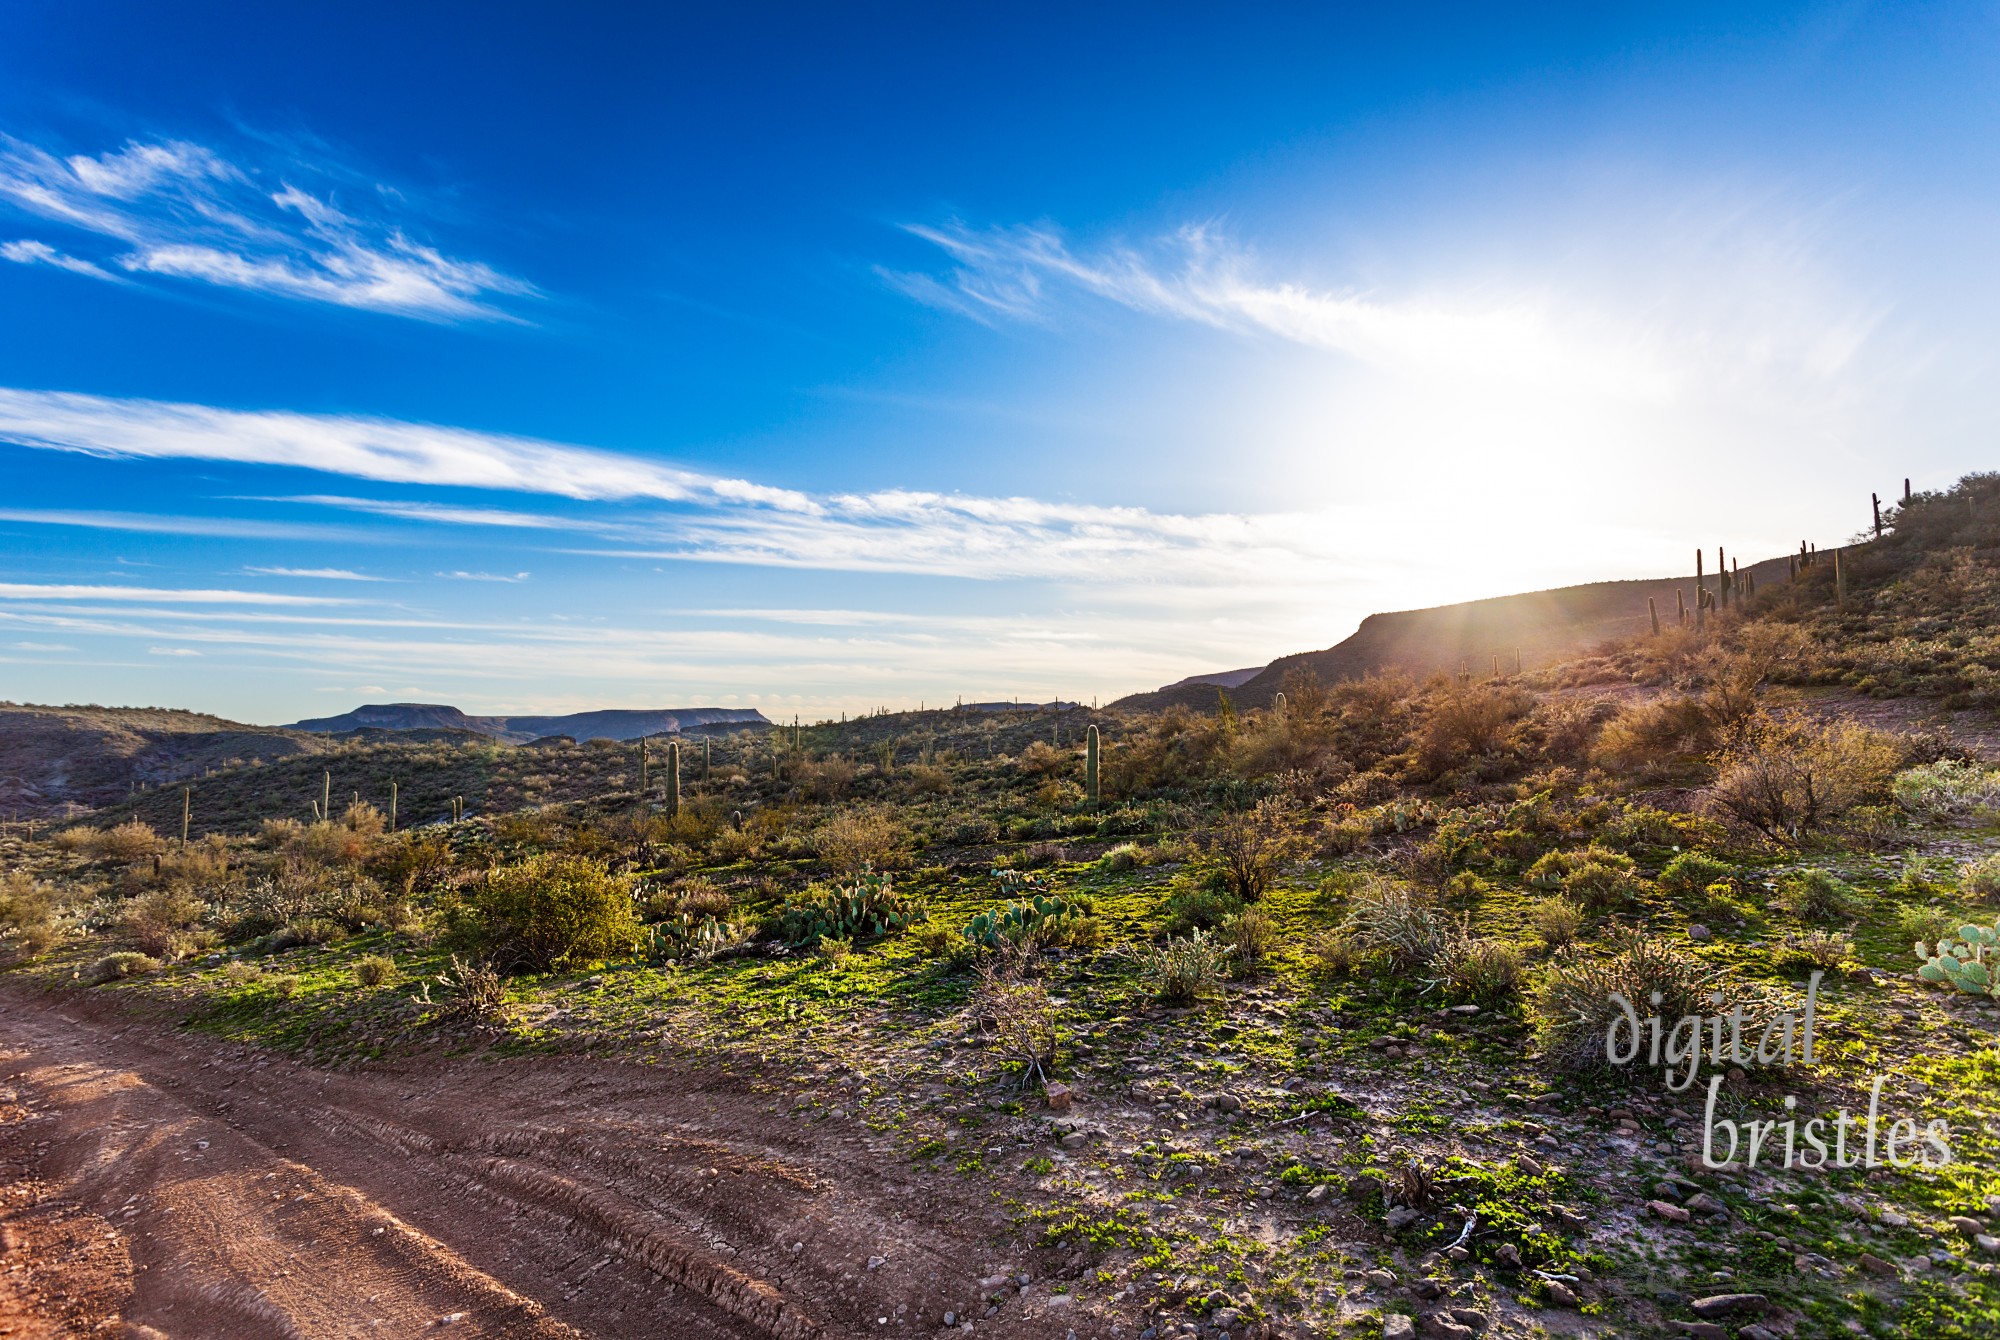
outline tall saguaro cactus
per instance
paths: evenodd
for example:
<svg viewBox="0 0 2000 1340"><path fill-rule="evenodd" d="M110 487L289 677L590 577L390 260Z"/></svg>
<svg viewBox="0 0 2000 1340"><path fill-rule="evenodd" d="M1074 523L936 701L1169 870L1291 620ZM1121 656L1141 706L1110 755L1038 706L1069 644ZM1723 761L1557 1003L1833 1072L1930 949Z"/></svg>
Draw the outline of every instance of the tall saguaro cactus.
<svg viewBox="0 0 2000 1340"><path fill-rule="evenodd" d="M181 846L184 850L188 846L189 829L191 814L191 788L184 788L184 798L181 832Z"/></svg>
<svg viewBox="0 0 2000 1340"><path fill-rule="evenodd" d="M321 818L326 822L331 822L330 796L330 770L323 772L323 793L321 811Z"/></svg>
<svg viewBox="0 0 2000 1340"><path fill-rule="evenodd" d="M704 738L702 754L702 768L701 781L705 784L710 781L711 765L712 760L711 751L712 742Z"/></svg>
<svg viewBox="0 0 2000 1340"><path fill-rule="evenodd" d="M1702 549L1697 549L1696 558L1695 589L1695 626L1698 633L1702 629L1704 622L1705 593L1704 578L1704 555Z"/></svg>
<svg viewBox="0 0 2000 1340"><path fill-rule="evenodd" d="M1088 727L1086 751L1086 785L1088 801L1093 811L1098 810L1100 803L1100 744L1098 727L1093 724Z"/></svg>
<svg viewBox="0 0 2000 1340"><path fill-rule="evenodd" d="M391 806L389 818L389 830L392 834L396 832L399 794L398 782L392 781L391 786Z"/></svg>
<svg viewBox="0 0 2000 1340"><path fill-rule="evenodd" d="M667 808L670 817L677 816L680 808L680 745L677 741L669 744L667 762Z"/></svg>

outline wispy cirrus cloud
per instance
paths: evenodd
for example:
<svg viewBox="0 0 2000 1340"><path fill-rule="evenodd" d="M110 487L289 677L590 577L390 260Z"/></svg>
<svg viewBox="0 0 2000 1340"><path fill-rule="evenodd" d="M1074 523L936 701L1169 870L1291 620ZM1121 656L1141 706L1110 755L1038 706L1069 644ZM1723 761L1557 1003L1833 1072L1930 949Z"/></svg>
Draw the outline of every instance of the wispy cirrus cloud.
<svg viewBox="0 0 2000 1340"><path fill-rule="evenodd" d="M534 286L480 262L453 258L412 234L413 220L392 216L384 207L393 194L381 189L359 192L366 208L336 203L339 179L354 175L295 157L276 163L234 161L213 149L183 140L132 141L100 155L62 154L12 138L0 137L0 200L95 242L99 255L72 255L38 238L0 244L0 259L55 267L102 280L155 275L298 300L438 321L515 320L500 300L536 296Z"/></svg>
<svg viewBox="0 0 2000 1340"><path fill-rule="evenodd" d="M250 566L243 569L247 574L308 579L366 582L382 582L390 579L364 574L347 569L333 568L302 568Z"/></svg>
<svg viewBox="0 0 2000 1340"><path fill-rule="evenodd" d="M33 584L0 582L0 601L109 601L230 605L321 606L351 604L341 599L225 589L185 589L69 584Z"/></svg>
<svg viewBox="0 0 2000 1340"><path fill-rule="evenodd" d="M435 576L449 580L516 584L527 581L531 574L525 570L510 574L499 574L480 571L461 570L440 571Z"/></svg>

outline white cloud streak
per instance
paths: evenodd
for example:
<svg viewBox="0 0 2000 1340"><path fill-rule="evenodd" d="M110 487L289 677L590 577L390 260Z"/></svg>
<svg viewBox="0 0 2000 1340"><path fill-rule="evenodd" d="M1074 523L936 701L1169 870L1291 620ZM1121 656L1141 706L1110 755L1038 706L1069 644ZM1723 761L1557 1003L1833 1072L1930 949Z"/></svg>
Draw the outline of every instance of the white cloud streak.
<svg viewBox="0 0 2000 1340"><path fill-rule="evenodd" d="M0 245L0 259L53 266L102 280L135 274L167 277L299 300L438 321L512 320L498 299L535 296L534 286L478 262L455 259L411 236L406 223L385 217L360 217L284 178L285 173L327 178L331 167L293 160L280 170L233 162L214 150L184 141L132 142L102 155L62 155L12 138L0 138L0 196L20 210L112 245L97 260L71 256L36 238Z"/></svg>
<svg viewBox="0 0 2000 1340"><path fill-rule="evenodd" d="M382 582L388 579L364 574L347 569L331 568L298 568L251 566L244 569L247 574L307 579L365 582Z"/></svg>
<svg viewBox="0 0 2000 1340"><path fill-rule="evenodd" d="M115 601L230 605L324 606L351 604L348 600L222 589L184 589L62 584L29 584L0 582L0 601Z"/></svg>

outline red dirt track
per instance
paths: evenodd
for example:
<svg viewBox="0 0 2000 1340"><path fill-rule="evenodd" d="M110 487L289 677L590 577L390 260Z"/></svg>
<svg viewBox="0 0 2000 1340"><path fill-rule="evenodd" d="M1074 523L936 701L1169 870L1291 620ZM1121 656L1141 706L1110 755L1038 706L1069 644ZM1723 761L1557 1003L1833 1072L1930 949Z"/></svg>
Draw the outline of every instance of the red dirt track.
<svg viewBox="0 0 2000 1340"><path fill-rule="evenodd" d="M804 1127L736 1078L684 1069L545 1057L512 1060L440 1059L350 1074L320 1071L111 1014L87 998L0 989L0 1337L111 1335L182 1338L383 1336L830 1337L936 1333L947 1309L978 1317L976 1280L1003 1260L1001 1212L989 1195L923 1174L872 1133L837 1120ZM1063 1335L1015 1315L979 1321L979 1335Z"/></svg>

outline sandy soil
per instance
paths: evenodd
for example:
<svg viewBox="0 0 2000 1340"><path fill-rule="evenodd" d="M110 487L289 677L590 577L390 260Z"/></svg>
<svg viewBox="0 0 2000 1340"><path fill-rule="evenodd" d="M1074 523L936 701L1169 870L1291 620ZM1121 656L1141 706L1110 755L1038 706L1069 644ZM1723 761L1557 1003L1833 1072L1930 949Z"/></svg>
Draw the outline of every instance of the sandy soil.
<svg viewBox="0 0 2000 1340"><path fill-rule="evenodd" d="M320 1072L115 1014L85 998L0 989L0 1336L277 1337L452 1335L527 1337L834 1337L938 1332L946 1310L975 1317L982 1336L1091 1335L1090 1318L982 1317L978 1279L1026 1260L1003 1252L1004 1216L991 1198L921 1174L870 1131L839 1121L803 1128L741 1078L678 1069L553 1058L440 1060L360 1074Z"/></svg>

